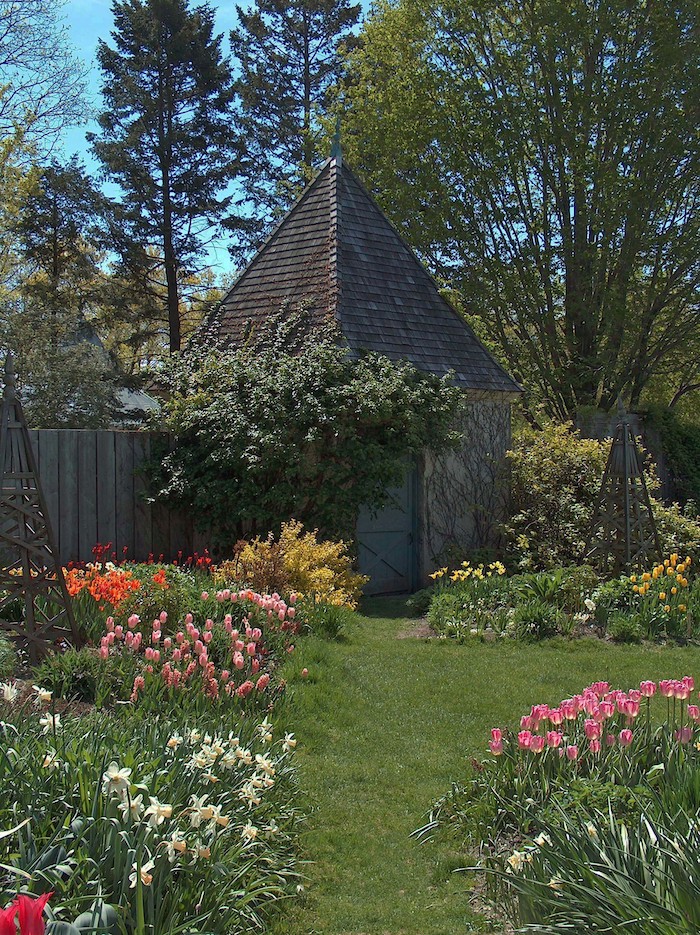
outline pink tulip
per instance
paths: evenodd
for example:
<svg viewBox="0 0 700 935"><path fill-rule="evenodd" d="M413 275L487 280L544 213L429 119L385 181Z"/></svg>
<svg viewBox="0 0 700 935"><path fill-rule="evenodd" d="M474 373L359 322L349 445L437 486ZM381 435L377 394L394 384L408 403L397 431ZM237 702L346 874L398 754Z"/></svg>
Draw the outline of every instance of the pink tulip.
<svg viewBox="0 0 700 935"><path fill-rule="evenodd" d="M560 726L563 720L563 715L560 708L550 709L549 715L549 719L553 726Z"/></svg>
<svg viewBox="0 0 700 935"><path fill-rule="evenodd" d="M691 676L684 676L682 680L687 687L689 691L693 692L695 685L694 678Z"/></svg>
<svg viewBox="0 0 700 935"><path fill-rule="evenodd" d="M253 690L254 686L252 681L248 680L240 685L236 692L239 697L245 698Z"/></svg>
<svg viewBox="0 0 700 935"><path fill-rule="evenodd" d="M489 748L492 754L496 756L502 755L503 751L503 740L489 740Z"/></svg>
<svg viewBox="0 0 700 935"><path fill-rule="evenodd" d="M578 745L569 745L566 749L566 755L569 760L573 761L577 759L578 755Z"/></svg>
<svg viewBox="0 0 700 935"><path fill-rule="evenodd" d="M687 710L690 718L696 721L700 719L700 706L693 704L689 704Z"/></svg>
<svg viewBox="0 0 700 935"><path fill-rule="evenodd" d="M109 656L109 646L107 645L102 645L99 652L100 657L104 660L108 658Z"/></svg>
<svg viewBox="0 0 700 935"><path fill-rule="evenodd" d="M616 738L614 734L609 732L606 736L605 741L607 746L614 746L616 742Z"/></svg>
<svg viewBox="0 0 700 935"><path fill-rule="evenodd" d="M653 696L656 691L656 683L652 681L642 681L640 684L640 694L643 696L648 698Z"/></svg>
<svg viewBox="0 0 700 935"><path fill-rule="evenodd" d="M499 728L493 728L491 731L491 737L494 742L500 742L502 739L502 730Z"/></svg>
<svg viewBox="0 0 700 935"><path fill-rule="evenodd" d="M211 641L213 637L213 633L210 631L208 631L203 634L203 640L205 644L209 644Z"/></svg>
<svg viewBox="0 0 700 935"><path fill-rule="evenodd" d="M258 679L256 683L256 691L264 691L269 684L270 680L270 675L267 673L263 673Z"/></svg>
<svg viewBox="0 0 700 935"><path fill-rule="evenodd" d="M209 600L208 599L210 594L206 591L202 591L200 596L203 601Z"/></svg>
<svg viewBox="0 0 700 935"><path fill-rule="evenodd" d="M107 632L112 632L115 627L114 619L110 615L106 620L105 626Z"/></svg>
<svg viewBox="0 0 700 935"><path fill-rule="evenodd" d="M563 735L557 731L548 731L546 737L547 745L551 748L558 748L561 744L563 739Z"/></svg>
<svg viewBox="0 0 700 935"><path fill-rule="evenodd" d="M255 643L251 641L251 642L247 644L246 649L247 654L251 656L255 655L256 651L256 645Z"/></svg>
<svg viewBox="0 0 700 935"><path fill-rule="evenodd" d="M599 739L601 735L601 727L599 723L591 719L586 719L584 726L585 737L590 741Z"/></svg>
<svg viewBox="0 0 700 935"><path fill-rule="evenodd" d="M0 935L16 935L16 928L15 919L18 909L17 901L15 900L5 909L0 911Z"/></svg>
<svg viewBox="0 0 700 935"><path fill-rule="evenodd" d="M684 744L688 743L692 740L693 734L693 728L689 726L683 726L680 730L676 732L676 738L680 743Z"/></svg>
<svg viewBox="0 0 700 935"><path fill-rule="evenodd" d="M233 663L235 667L240 670L243 669L245 664L243 655L239 652L235 652L233 655Z"/></svg>
<svg viewBox="0 0 700 935"><path fill-rule="evenodd" d="M632 743L633 735L631 729L624 729L619 732L618 739L620 746L624 747L628 747Z"/></svg>
<svg viewBox="0 0 700 935"><path fill-rule="evenodd" d="M589 743L589 747L591 751L591 753L596 754L600 752L601 748L601 743L599 739L591 739Z"/></svg>
<svg viewBox="0 0 700 935"><path fill-rule="evenodd" d="M287 611L287 615L289 619L294 619L296 612L295 608L293 607L289 607Z"/></svg>
<svg viewBox="0 0 700 935"><path fill-rule="evenodd" d="M185 615L185 624L188 625L192 624L194 619L192 614L193 613L189 612Z"/></svg>
<svg viewBox="0 0 700 935"><path fill-rule="evenodd" d="M301 673L301 677L303 678L307 678L309 674L309 672L307 668L306 667L302 669Z"/></svg>
<svg viewBox="0 0 700 935"><path fill-rule="evenodd" d="M521 749L529 749L533 738L533 736L530 730L523 730L518 733L518 744Z"/></svg>
<svg viewBox="0 0 700 935"><path fill-rule="evenodd" d="M172 640L170 637L166 637L163 642L164 649L169 652L172 646Z"/></svg>

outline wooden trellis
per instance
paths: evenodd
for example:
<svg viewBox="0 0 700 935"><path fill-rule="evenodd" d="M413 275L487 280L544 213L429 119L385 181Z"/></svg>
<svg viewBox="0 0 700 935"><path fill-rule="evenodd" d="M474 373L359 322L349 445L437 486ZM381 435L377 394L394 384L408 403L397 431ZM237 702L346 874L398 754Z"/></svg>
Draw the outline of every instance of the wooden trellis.
<svg viewBox="0 0 700 935"><path fill-rule="evenodd" d="M16 393L16 380L11 357L8 353L5 369L5 383L0 420L0 628L27 648L31 662L35 663L52 647L66 641L75 645L79 643L79 636L54 539L22 408Z"/></svg>
<svg viewBox="0 0 700 935"><path fill-rule="evenodd" d="M642 460L624 408L618 405L620 417L612 443L595 508L586 553L586 559L617 575L635 568L640 568L661 559L661 548L644 475Z"/></svg>

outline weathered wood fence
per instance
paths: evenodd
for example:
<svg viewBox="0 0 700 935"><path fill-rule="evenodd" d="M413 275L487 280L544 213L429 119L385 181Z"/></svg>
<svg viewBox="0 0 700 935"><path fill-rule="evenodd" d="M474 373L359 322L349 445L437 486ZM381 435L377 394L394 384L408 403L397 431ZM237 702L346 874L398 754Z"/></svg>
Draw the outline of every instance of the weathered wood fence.
<svg viewBox="0 0 700 935"><path fill-rule="evenodd" d="M147 502L148 488L143 466L151 459L157 440L165 440L165 435L142 431L62 430L31 430L30 435L38 463L38 470L62 561L92 560L94 545L110 543L119 557L126 547L129 559L144 560L152 552L156 558L162 553L169 561L181 550L188 556L194 548L193 526L189 519L162 506Z"/></svg>

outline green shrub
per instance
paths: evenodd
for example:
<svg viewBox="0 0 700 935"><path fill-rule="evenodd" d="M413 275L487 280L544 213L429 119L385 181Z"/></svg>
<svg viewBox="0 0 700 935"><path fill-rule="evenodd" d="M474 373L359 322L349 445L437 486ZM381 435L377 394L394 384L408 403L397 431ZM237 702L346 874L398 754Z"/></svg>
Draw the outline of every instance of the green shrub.
<svg viewBox="0 0 700 935"><path fill-rule="evenodd" d="M510 627L511 635L518 639L525 641L536 641L551 638L563 631L565 616L555 605L534 599L517 604L514 611Z"/></svg>
<svg viewBox="0 0 700 935"><path fill-rule="evenodd" d="M416 592L407 599L406 604L407 611L411 617L423 617L427 615L429 610L432 599L435 593L434 587L427 587Z"/></svg>
<svg viewBox="0 0 700 935"><path fill-rule="evenodd" d="M112 700L128 700L138 668L138 661L132 654L112 652L106 660L101 658L97 649L85 647L80 650L69 649L63 653L52 653L34 670L34 678L38 684L51 690L56 698L93 703L100 707Z"/></svg>
<svg viewBox="0 0 700 935"><path fill-rule="evenodd" d="M170 448L154 467L157 498L185 507L227 551L252 528L275 531L293 516L309 529L319 529L324 537L349 539L353 535L359 506L381 507L386 501L388 488L402 482L407 457L428 447L444 449L453 443L452 429L462 397L450 381L372 352L355 359L333 339L315 332L289 348L289 321L263 341L227 352L194 349L173 363L171 389L164 415L171 438Z"/></svg>
<svg viewBox="0 0 700 935"><path fill-rule="evenodd" d="M507 547L514 564L526 572L580 564L586 549L594 509L610 447L609 443L582 438L567 426L550 425L538 432L528 428L517 435L513 449L508 455L511 473L512 513L504 528ZM677 552L700 560L700 522L683 514L677 506L666 507L652 498L652 505L663 553ZM652 493L659 485L651 471L646 479Z"/></svg>
<svg viewBox="0 0 700 935"><path fill-rule="evenodd" d="M563 569L555 569L550 572L542 572L515 576L511 579L510 586L511 593L524 602L535 601L548 604L557 604L561 599L561 591L564 578Z"/></svg>
<svg viewBox="0 0 700 935"><path fill-rule="evenodd" d="M614 642L625 643L640 643L644 635L644 628L638 614L615 612L609 616L607 623L607 634Z"/></svg>
<svg viewBox="0 0 700 935"><path fill-rule="evenodd" d="M345 605L337 605L311 599L304 599L299 606L302 619L314 635L327 639L336 640L340 638L353 619L354 615L353 611Z"/></svg>

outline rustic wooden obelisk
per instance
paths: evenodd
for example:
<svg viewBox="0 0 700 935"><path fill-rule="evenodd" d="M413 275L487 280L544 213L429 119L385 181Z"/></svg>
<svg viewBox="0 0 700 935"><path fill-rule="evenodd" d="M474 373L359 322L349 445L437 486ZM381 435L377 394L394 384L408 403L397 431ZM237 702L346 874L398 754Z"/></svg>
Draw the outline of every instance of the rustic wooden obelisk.
<svg viewBox="0 0 700 935"><path fill-rule="evenodd" d="M80 640L53 535L45 500L42 493L35 459L26 423L17 394L12 358L8 353L5 369L5 382L0 419L0 629L28 650L30 662L35 663L51 648L65 642L77 645Z"/></svg>
<svg viewBox="0 0 700 935"><path fill-rule="evenodd" d="M642 460L627 415L622 405L618 404L619 418L594 511L585 559L617 575L662 559L661 548L644 475Z"/></svg>

